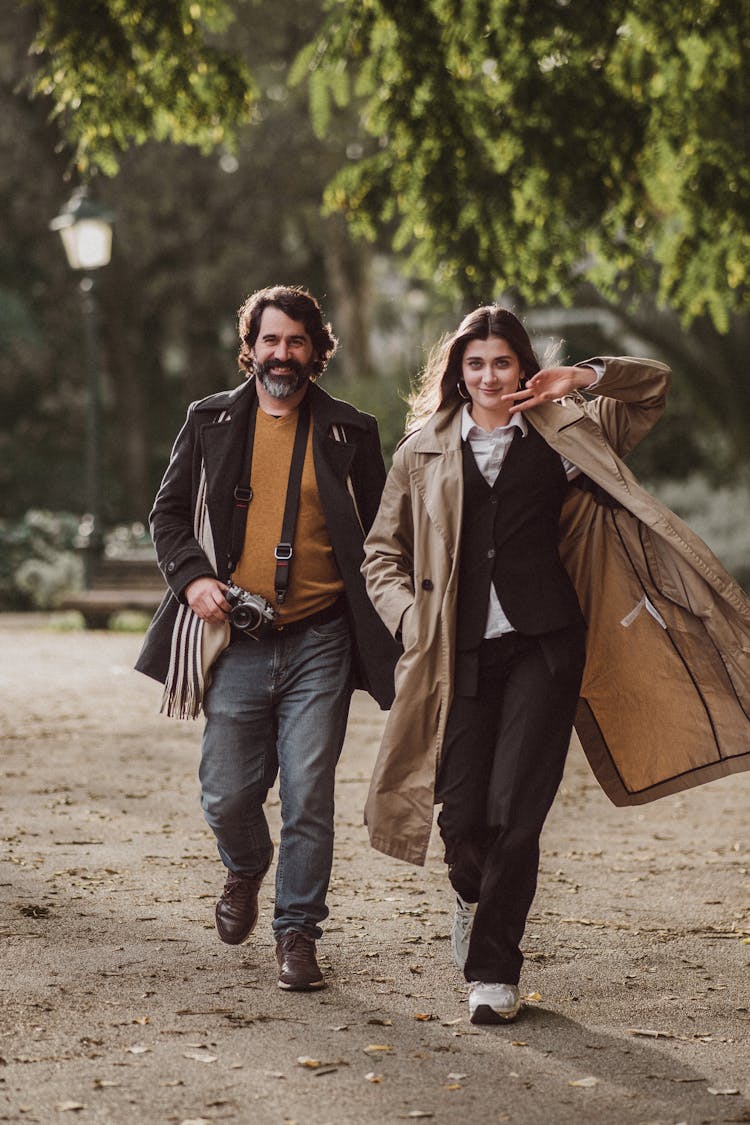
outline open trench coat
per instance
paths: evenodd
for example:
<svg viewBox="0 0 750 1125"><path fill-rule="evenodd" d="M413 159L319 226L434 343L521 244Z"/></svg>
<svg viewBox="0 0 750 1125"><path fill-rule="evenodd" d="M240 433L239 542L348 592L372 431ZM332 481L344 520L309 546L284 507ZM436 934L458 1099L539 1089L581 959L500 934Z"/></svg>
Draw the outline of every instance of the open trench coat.
<svg viewBox="0 0 750 1125"><path fill-rule="evenodd" d="M596 778L615 805L638 805L750 767L750 602L706 545L675 515L641 487L622 459L662 415L670 380L669 369L656 361L607 357L594 400L578 394L530 409L525 416L552 448L581 469L600 490L569 486L561 517L561 556L573 581L587 625L587 656L575 727ZM366 540L364 570L369 596L394 637L401 628L404 651L396 669L396 699L389 713L366 804L365 817L374 848L416 864L424 864L433 818L435 780L453 685L459 543L464 499L459 408L439 411L397 449L377 517Z"/></svg>

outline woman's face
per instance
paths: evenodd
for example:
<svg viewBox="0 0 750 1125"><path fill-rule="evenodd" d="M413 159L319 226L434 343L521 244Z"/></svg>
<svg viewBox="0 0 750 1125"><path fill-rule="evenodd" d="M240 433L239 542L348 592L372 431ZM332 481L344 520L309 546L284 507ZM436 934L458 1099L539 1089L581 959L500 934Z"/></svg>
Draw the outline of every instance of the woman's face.
<svg viewBox="0 0 750 1125"><path fill-rule="evenodd" d="M518 356L506 340L502 337L492 336L485 340L470 340L465 349L462 361L462 377L472 401L472 415L476 418L477 412L498 418L501 425L504 418L507 422L510 403L500 401L503 395L517 390L523 374Z"/></svg>

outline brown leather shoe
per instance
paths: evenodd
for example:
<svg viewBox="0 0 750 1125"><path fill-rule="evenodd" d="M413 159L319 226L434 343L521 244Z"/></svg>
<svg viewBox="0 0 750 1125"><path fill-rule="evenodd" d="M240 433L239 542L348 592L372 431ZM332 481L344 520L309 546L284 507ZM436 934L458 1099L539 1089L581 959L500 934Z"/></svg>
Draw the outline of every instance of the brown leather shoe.
<svg viewBox="0 0 750 1125"><path fill-rule="evenodd" d="M224 889L216 905L215 912L216 929L221 940L227 944L236 945L245 942L255 928L258 918L258 893L267 869L255 876L244 876L228 871Z"/></svg>
<svg viewBox="0 0 750 1125"><path fill-rule="evenodd" d="M326 984L316 959L315 940L302 932L290 929L279 936L276 943L276 954L280 969L278 984L281 989L305 991L323 988Z"/></svg>

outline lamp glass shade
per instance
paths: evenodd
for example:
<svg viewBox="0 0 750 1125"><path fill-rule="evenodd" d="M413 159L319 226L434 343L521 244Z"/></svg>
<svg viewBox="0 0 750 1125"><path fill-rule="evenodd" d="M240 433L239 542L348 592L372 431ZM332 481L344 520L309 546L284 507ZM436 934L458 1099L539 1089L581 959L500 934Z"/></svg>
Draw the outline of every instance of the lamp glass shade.
<svg viewBox="0 0 750 1125"><path fill-rule="evenodd" d="M108 222L97 219L88 219L84 218L58 228L62 239L69 264L72 269L81 270L95 269L107 265L111 259L112 227Z"/></svg>

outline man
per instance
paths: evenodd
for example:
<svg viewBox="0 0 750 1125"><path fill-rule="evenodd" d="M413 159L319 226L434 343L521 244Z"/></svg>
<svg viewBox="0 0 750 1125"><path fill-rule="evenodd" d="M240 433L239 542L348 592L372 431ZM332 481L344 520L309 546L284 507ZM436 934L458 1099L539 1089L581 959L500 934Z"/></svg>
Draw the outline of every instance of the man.
<svg viewBox="0 0 750 1125"><path fill-rule="evenodd" d="M326 984L315 959L332 863L335 770L343 742L352 687L361 685L386 709L392 701L396 646L368 600L360 571L364 539L377 510L386 474L375 419L332 397L315 385L338 343L314 298L303 289L277 286L253 293L239 309L240 364L249 377L242 387L191 404L149 519L158 560L170 589L151 625L136 667L166 684L164 710L181 718L206 713L200 770L203 810L228 873L215 913L218 936L229 945L245 942L257 924L259 888L274 856L263 804L278 770L282 815L273 924L281 989L311 990ZM249 619L249 629L238 627L237 612Z"/></svg>

